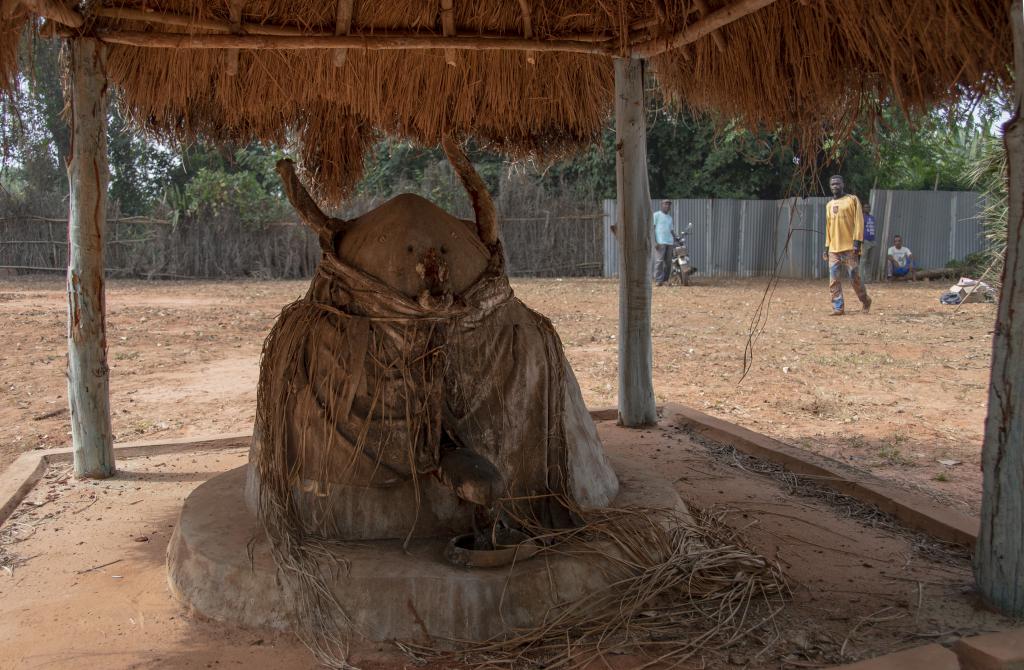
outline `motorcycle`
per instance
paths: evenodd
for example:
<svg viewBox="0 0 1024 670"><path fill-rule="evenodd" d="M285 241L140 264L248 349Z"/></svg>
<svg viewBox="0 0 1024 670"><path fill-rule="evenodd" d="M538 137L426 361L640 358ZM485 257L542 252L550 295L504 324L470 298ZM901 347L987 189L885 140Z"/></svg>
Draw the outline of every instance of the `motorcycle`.
<svg viewBox="0 0 1024 670"><path fill-rule="evenodd" d="M688 248L688 234L692 227L691 221L686 228L678 234L673 232L673 236L674 242L670 273L668 281L670 283L675 280L682 286L689 286L690 276L698 272L697 268L692 266L690 259Z"/></svg>

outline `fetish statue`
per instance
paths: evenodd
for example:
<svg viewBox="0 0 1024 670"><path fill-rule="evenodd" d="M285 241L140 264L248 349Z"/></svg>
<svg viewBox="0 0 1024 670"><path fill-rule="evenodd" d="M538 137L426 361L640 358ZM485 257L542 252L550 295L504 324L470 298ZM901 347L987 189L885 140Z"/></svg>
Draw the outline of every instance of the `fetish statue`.
<svg viewBox="0 0 1024 670"><path fill-rule="evenodd" d="M506 276L493 206L481 180L458 145L447 139L444 148L475 203L476 222L459 220L417 195L401 195L352 221L326 217L305 190L288 160L278 165L290 201L319 239L324 255L306 296L284 309L265 346L261 370L256 431L251 457L250 492L264 522L295 532L336 539L378 539L444 535L467 531L483 509L492 521L499 506L558 528L572 522L572 509L608 505L617 492L618 482L607 462L573 374L551 323L515 298Z"/></svg>

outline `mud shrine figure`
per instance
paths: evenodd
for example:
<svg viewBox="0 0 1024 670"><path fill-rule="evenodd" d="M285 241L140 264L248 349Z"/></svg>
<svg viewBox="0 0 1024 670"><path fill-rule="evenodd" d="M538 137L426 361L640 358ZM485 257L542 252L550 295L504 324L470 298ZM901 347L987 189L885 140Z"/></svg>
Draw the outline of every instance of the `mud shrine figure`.
<svg viewBox="0 0 1024 670"><path fill-rule="evenodd" d="M833 316L842 316L845 312L845 304L841 279L841 272L844 267L848 270L851 284L861 303L865 312L870 310L871 301L862 282L859 269L861 249L864 238L864 216L859 199L854 195L845 193L845 186L843 178L837 174L830 178L830 189L834 197L826 205L826 248L822 257L829 262L829 286Z"/></svg>
<svg viewBox="0 0 1024 670"><path fill-rule="evenodd" d="M445 148L471 194L478 221L458 220L418 195L401 195L356 219L345 221L325 216L302 187L289 161L278 164L288 197L319 238L324 255L306 296L285 308L267 340L262 361L255 436L250 460L249 497L271 533L296 532L337 539L380 539L448 535L495 524L512 526L523 514L552 528L573 524L573 508L608 505L619 488L551 321L524 306L511 292L491 201L460 147L447 141Z"/></svg>

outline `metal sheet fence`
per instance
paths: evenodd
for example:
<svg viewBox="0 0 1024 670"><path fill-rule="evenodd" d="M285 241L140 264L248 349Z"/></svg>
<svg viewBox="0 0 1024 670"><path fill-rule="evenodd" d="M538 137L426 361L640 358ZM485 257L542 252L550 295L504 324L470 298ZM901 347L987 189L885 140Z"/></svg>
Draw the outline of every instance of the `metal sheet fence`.
<svg viewBox="0 0 1024 670"><path fill-rule="evenodd" d="M672 200L672 213L677 232L692 222L689 243L692 262L703 276L770 276L778 263L780 277L818 279L826 276L826 266L820 259L825 237L825 208L828 198L814 197L766 201L758 200L692 199ZM870 200L877 227L878 247L887 248L894 234L900 233L922 267L943 267L951 260L961 260L984 247L980 217L983 204L980 195L972 192L910 191L872 190ZM616 219L616 200L605 200L603 204L604 218L604 276L611 277L618 275L618 246L610 227ZM885 267L879 263L875 267L879 279ZM660 205L660 200L652 200L652 211Z"/></svg>
<svg viewBox="0 0 1024 670"><path fill-rule="evenodd" d="M982 196L973 192L915 192L878 190L872 192L872 211L878 223L880 240L884 240L886 249L891 243L892 237L897 234L901 235L905 245L911 249L919 267L930 268L942 267L950 260L960 260L984 247L982 224L980 213L983 207ZM879 264L876 275L881 277L885 267Z"/></svg>
<svg viewBox="0 0 1024 670"><path fill-rule="evenodd" d="M320 257L316 241L305 228L290 222L253 227L227 222L175 226L164 220L113 218L109 221L106 256L108 269L115 275L143 277L229 277L233 276L308 277ZM777 263L781 277L816 279L824 277L827 271L819 256L824 245L824 209L827 198L793 198L775 201L694 199L672 201L672 213L678 230L693 222L689 238L692 262L704 276L758 276L771 274ZM609 229L616 217L614 200L603 201L603 214L563 214L500 218L510 274L521 276L618 276L618 242ZM894 234L900 233L922 267L935 268L983 249L980 194L969 192L919 192L874 190L869 197L877 223L879 255L883 254ZM64 220L35 217L0 217L0 268L63 271L66 263L66 232ZM875 263L875 277L880 278L885 266Z"/></svg>

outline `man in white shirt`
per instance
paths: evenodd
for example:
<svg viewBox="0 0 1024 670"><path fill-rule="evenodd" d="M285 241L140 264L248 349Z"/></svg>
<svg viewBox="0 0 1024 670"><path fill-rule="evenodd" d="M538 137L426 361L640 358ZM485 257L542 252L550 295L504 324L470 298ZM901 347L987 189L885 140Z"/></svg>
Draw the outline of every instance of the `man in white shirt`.
<svg viewBox="0 0 1024 670"><path fill-rule="evenodd" d="M671 200L662 200L660 211L655 212L653 216L654 238L657 255L657 261L655 271L655 279L657 286L663 286L667 281L670 275L673 249L674 249L673 220L669 213L671 209Z"/></svg>
<svg viewBox="0 0 1024 670"><path fill-rule="evenodd" d="M891 280L895 277L904 277L909 274L914 279L916 279L916 271L913 256L909 248L904 246L901 235L896 235L893 241L893 245L889 247L887 254L887 270L886 277Z"/></svg>

